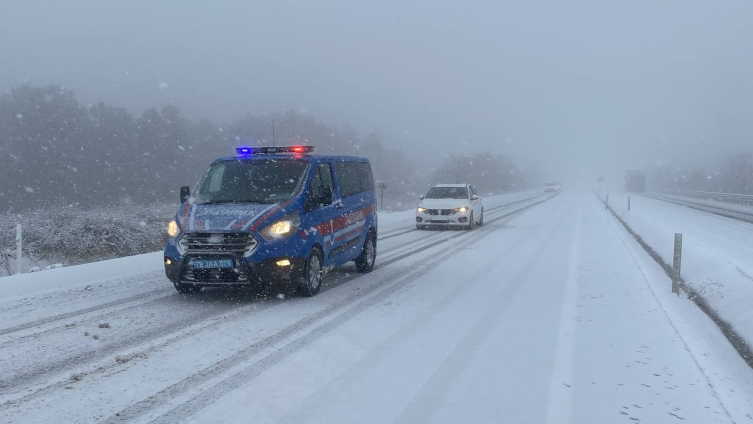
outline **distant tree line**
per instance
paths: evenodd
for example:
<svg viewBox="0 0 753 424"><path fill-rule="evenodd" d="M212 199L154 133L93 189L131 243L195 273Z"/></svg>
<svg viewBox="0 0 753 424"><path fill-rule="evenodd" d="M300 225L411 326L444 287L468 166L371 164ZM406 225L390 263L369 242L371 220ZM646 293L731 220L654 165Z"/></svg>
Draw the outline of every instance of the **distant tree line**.
<svg viewBox="0 0 753 424"><path fill-rule="evenodd" d="M742 194L753 194L753 151L737 151L729 154L719 161L710 163L706 166L689 165L668 161L658 161L647 165L646 169L648 186L652 189L674 189L723 192Z"/></svg>
<svg viewBox="0 0 753 424"><path fill-rule="evenodd" d="M387 182L389 189L385 194L395 201L415 195L407 193L416 179L415 167L400 151L387 147L375 131L361 136L355 130L318 122L310 116L294 112L264 116L248 115L222 126L205 119L193 120L183 117L176 106L168 105L160 109L151 108L136 116L121 108L102 103L87 107L76 100L72 91L53 85L42 87L20 86L0 96L0 210L14 210L59 204L93 206L107 204L130 203L174 202L177 197L176 190L181 185L192 185L215 158L233 154L236 146L271 143L272 119L276 122L276 139L278 144L301 143L315 145L318 153L355 154L369 157L373 165L376 178Z"/></svg>
<svg viewBox="0 0 753 424"><path fill-rule="evenodd" d="M385 205L399 208L412 206L418 194L434 183L469 181L487 193L514 190L523 187L523 175L510 158L502 155L485 154L452 156L433 173L406 157L402 151L387 146L376 131L362 135L352 128L343 128L317 121L311 116L295 112L266 115L247 115L229 123L218 124L206 119L188 119L172 104L135 115L123 108L101 103L89 106L77 102L73 92L56 85L37 87L23 85L0 96L0 211L18 211L30 208L66 206L83 207L137 203L141 204L177 202L177 189L182 185L193 185L215 158L233 154L236 146L272 144L272 122L275 121L275 138L278 144L304 143L316 146L317 153L348 154L368 157L374 169L375 178L386 182Z"/></svg>

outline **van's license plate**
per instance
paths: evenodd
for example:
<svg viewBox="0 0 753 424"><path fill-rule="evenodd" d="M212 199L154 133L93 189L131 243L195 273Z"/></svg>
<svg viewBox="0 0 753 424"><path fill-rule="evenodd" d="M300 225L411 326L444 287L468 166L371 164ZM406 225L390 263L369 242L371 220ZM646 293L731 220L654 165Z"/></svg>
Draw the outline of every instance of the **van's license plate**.
<svg viewBox="0 0 753 424"><path fill-rule="evenodd" d="M234 259L219 259L217 260L193 260L190 264L193 268L198 269L203 269L226 268L234 268Z"/></svg>

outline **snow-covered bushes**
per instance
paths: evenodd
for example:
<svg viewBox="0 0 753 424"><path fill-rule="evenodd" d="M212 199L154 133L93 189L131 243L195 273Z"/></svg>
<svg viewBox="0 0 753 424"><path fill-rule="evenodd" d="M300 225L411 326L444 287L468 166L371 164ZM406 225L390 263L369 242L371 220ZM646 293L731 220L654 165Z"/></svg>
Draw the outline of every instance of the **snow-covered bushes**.
<svg viewBox="0 0 753 424"><path fill-rule="evenodd" d="M15 271L15 226L20 223L23 227L23 254L25 261L18 270L26 273L31 267L60 262L67 265L132 255L159 250L164 246L165 236L165 224L171 218L177 207L176 205L132 205L105 206L82 210L75 207L64 206L33 209L20 214L8 213L0 213L0 276L7 275L11 269Z"/></svg>

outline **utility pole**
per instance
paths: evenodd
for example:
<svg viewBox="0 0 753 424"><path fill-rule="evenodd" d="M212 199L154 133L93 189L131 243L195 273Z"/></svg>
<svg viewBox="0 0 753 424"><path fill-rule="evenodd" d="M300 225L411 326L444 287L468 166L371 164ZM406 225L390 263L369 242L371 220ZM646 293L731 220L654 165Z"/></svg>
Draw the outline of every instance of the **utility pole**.
<svg viewBox="0 0 753 424"><path fill-rule="evenodd" d="M674 250L673 261L672 284L672 293L676 293L679 297L680 291L681 265L682 255L682 233L675 233Z"/></svg>
<svg viewBox="0 0 753 424"><path fill-rule="evenodd" d="M22 255L23 240L22 235L22 225L17 223L16 228L16 274L20 274Z"/></svg>

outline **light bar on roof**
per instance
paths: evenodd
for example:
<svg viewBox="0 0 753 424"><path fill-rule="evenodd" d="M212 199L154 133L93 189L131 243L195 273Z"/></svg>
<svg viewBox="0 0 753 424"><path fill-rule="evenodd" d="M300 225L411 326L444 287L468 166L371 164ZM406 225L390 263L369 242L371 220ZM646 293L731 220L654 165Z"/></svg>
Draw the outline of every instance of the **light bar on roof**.
<svg viewBox="0 0 753 424"><path fill-rule="evenodd" d="M237 153L243 156L267 154L277 154L283 153L304 154L314 152L314 146L289 146L273 147L267 146L265 147L240 147L236 148Z"/></svg>

